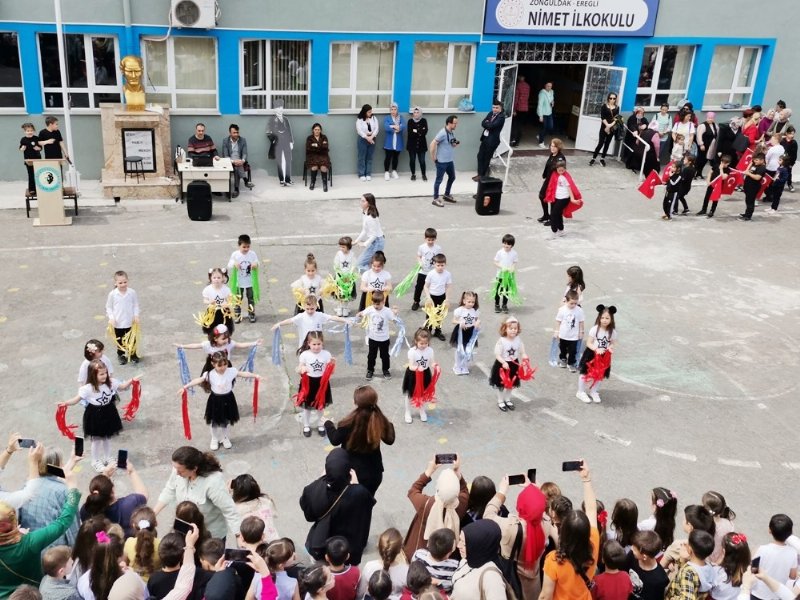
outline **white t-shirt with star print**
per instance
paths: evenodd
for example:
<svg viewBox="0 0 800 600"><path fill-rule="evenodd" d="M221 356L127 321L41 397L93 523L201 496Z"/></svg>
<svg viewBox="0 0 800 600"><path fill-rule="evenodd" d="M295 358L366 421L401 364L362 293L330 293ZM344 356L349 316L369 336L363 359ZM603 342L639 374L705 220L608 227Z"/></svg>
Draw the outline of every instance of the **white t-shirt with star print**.
<svg viewBox="0 0 800 600"><path fill-rule="evenodd" d="M104 383L97 390L90 384L83 385L79 388L78 395L80 398L80 404L85 407L89 405L100 406L104 406L111 403L118 388L121 382L115 379L111 379L110 384Z"/></svg>
<svg viewBox="0 0 800 600"><path fill-rule="evenodd" d="M453 314L454 318L464 325L466 327L474 327L479 317L479 311L474 308L467 308L463 306L460 306L455 309Z"/></svg>
<svg viewBox="0 0 800 600"><path fill-rule="evenodd" d="M434 352L432 348L429 346L422 350L421 350L416 347L412 347L408 352L408 364L413 365L422 370L428 369L432 367Z"/></svg>
<svg viewBox="0 0 800 600"><path fill-rule="evenodd" d="M501 337L496 344L495 349L495 356L500 356L504 362L515 361L519 361L524 353L525 355L524 345L518 335L517 337L510 339L506 337Z"/></svg>
<svg viewBox="0 0 800 600"><path fill-rule="evenodd" d="M298 360L300 365L304 365L307 369L307 373L308 377L321 378L327 365L331 361L332 355L327 351L323 349L317 353L307 350L301 353Z"/></svg>
<svg viewBox="0 0 800 600"><path fill-rule="evenodd" d="M391 275L388 271L384 270L376 272L371 269L364 272L361 277L362 284L366 286L367 291L383 291L387 285L391 283Z"/></svg>
<svg viewBox="0 0 800 600"><path fill-rule="evenodd" d="M319 298L322 287L322 277L318 274L311 278L310 278L305 274L291 284L292 289L302 289L305 295L312 294Z"/></svg>
<svg viewBox="0 0 800 600"><path fill-rule="evenodd" d="M212 302L218 306L220 306L232 296L230 288L226 285L222 285L219 290L215 289L212 285L208 285L203 290L202 294L204 299L210 304Z"/></svg>
<svg viewBox="0 0 800 600"><path fill-rule="evenodd" d="M334 260L334 267L337 271L344 272L353 272L355 269L355 260L352 251L345 253L340 250L336 253Z"/></svg>

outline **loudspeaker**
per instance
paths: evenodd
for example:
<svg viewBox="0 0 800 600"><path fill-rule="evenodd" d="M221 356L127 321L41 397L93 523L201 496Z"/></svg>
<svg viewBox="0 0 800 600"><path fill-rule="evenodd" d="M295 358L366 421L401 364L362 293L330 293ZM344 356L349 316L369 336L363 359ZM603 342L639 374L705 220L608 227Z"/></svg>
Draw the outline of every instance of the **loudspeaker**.
<svg viewBox="0 0 800 600"><path fill-rule="evenodd" d="M211 219L212 215L212 194L210 185L207 181L197 180L190 182L187 186L187 210L189 218L194 221L207 221Z"/></svg>
<svg viewBox="0 0 800 600"><path fill-rule="evenodd" d="M485 216L492 215L496 215L499 213L502 194L503 181L499 179L491 177L482 177L478 183L478 188L475 201L475 210L477 214Z"/></svg>

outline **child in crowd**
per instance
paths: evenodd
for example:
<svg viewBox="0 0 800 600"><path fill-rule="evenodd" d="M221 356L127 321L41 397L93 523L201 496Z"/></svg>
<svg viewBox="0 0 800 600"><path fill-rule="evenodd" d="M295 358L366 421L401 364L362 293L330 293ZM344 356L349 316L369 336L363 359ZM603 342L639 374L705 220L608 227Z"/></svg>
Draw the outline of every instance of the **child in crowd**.
<svg viewBox="0 0 800 600"><path fill-rule="evenodd" d="M795 127L790 125L786 129L781 144L784 149L784 153L789 156L788 169L788 179L786 185L786 187L790 193L794 191L792 179L792 171L793 167L796 162L798 153L798 144L795 139L796 131Z"/></svg>
<svg viewBox="0 0 800 600"><path fill-rule="evenodd" d="M237 537L239 548L246 549L257 553L259 548L265 541L264 537L265 531L265 522L259 517L251 515L242 519L240 526L239 534Z"/></svg>
<svg viewBox="0 0 800 600"><path fill-rule="evenodd" d="M400 597L401 600L418 600L422 592L432 587L432 577L424 563L420 561L412 561L409 566L405 586Z"/></svg>
<svg viewBox="0 0 800 600"><path fill-rule="evenodd" d="M128 357L121 347L123 338L131 329L134 323L139 323L140 313L138 296L134 290L128 287L128 277L125 271L120 270L114 273L114 281L115 289L109 293L106 304L106 313L109 321L109 325L113 328L117 344L117 353L120 364L125 365L128 361ZM130 360L135 363L139 363L139 357L135 351L130 356Z"/></svg>
<svg viewBox="0 0 800 600"><path fill-rule="evenodd" d="M686 534L690 534L693 530L700 530L708 532L713 536L715 532L715 525L712 514L702 505L688 505L684 507L684 518L683 529ZM685 539L681 540L675 540L665 551L659 561L662 567L669 571L676 569L672 565L679 562L680 558L680 546L686 543ZM711 576L703 578L710 580ZM701 591L707 591L706 588Z"/></svg>
<svg viewBox="0 0 800 600"><path fill-rule="evenodd" d="M235 323L241 323L241 305L246 297L249 322L256 323L253 277L258 277L258 258L255 252L251 250L251 239L249 235L243 233L237 240L238 249L232 253L228 263L228 271L236 268L236 289L232 291L238 296L239 302L234 308Z"/></svg>
<svg viewBox="0 0 800 600"><path fill-rule="evenodd" d="M780 133L774 133L769 139L767 146L767 150L765 158L765 165L767 174L774 178L778 168L780 159L784 155L785 151L781 143L782 137Z"/></svg>
<svg viewBox="0 0 800 600"><path fill-rule="evenodd" d="M215 570L215 566L224 555L225 546L225 542L219 539L208 537L200 543L198 556L202 570L212 572ZM166 541L166 536L159 547L163 548ZM163 565L163 554L161 559ZM201 540L204 538L201 535Z"/></svg>
<svg viewBox="0 0 800 600"><path fill-rule="evenodd" d="M427 228L424 233L425 242L418 247L417 254L417 258L420 268L417 276L412 307L412 311L417 311L420 307L420 302L428 273L434 268L434 256L442 253L442 248L436 242L438 234L436 230L432 228Z"/></svg>
<svg viewBox="0 0 800 600"><path fill-rule="evenodd" d="M722 545L722 541L725 535L734 531L735 529L733 522L736 518L736 514L727 504L723 495L715 491L707 491L702 498L702 504L709 512L713 517L715 524L715 549L710 558L711 563L718 564L722 558L723 550Z"/></svg>
<svg viewBox="0 0 800 600"><path fill-rule="evenodd" d="M757 196L760 190L762 177L766 174L765 157L763 153L757 153L753 155L750 167L743 173L744 181L743 185L745 197L746 210L737 219L741 221L750 221L755 207Z"/></svg>
<svg viewBox="0 0 800 600"><path fill-rule="evenodd" d="M297 559L295 552L295 546L292 540L288 538L281 538L269 544L267 548L267 562L270 570L273 574L278 592L278 600L300 600L298 580L296 578L298 565L296 565ZM260 598L261 586L257 581L255 598Z"/></svg>
<svg viewBox="0 0 800 600"><path fill-rule="evenodd" d="M631 550L627 558L627 570L632 583L632 592L631 599L636 600L663 600L666 588L669 584L669 578L665 570L658 563L656 556L662 551L662 541L656 532L644 530L635 532L631 541Z"/></svg>
<svg viewBox="0 0 800 600"><path fill-rule="evenodd" d="M513 387L520 387L520 381L517 375L521 361L528 358L523 343L520 338L521 328L520 324L516 317L510 315L500 326L500 337L496 343L494 351L496 359L492 367L489 382L497 391L497 397L498 409L504 412L515 410L515 406L511 400L512 388L506 388L500 376L500 369L504 370Z"/></svg>
<svg viewBox="0 0 800 600"><path fill-rule="evenodd" d="M268 542L277 540L279 536L273 520L277 517L275 503L268 493L263 493L258 483L252 475L244 473L233 478L229 483L230 492L240 517L257 516L264 524L264 540Z"/></svg>
<svg viewBox="0 0 800 600"><path fill-rule="evenodd" d="M789 165L790 157L784 153L779 160L779 165L776 174L772 183L768 189L768 197L771 201L771 206L764 211L768 214L775 214L777 212L781 197L789 177Z"/></svg>
<svg viewBox="0 0 800 600"><path fill-rule="evenodd" d="M601 355L607 352L613 353L617 338L614 316L616 312L616 307L612 306L607 307L601 304L596 307L598 314L594 325L590 330L586 342L586 346L581 357L579 365L580 376L578 382L578 390L576 397L585 403L595 402L600 403L601 399L598 393L601 380L591 381L588 396L586 390L588 368L587 364L597 355ZM603 378L608 378L610 374L610 365L605 371Z"/></svg>
<svg viewBox="0 0 800 600"><path fill-rule="evenodd" d="M200 343L180 344L175 344L176 347L184 349L202 349L206 355L206 361L200 375L213 369L211 362L211 356L218 352L224 353L228 358L229 366L232 366L230 359L232 352L235 348L251 348L254 346L259 346L263 344L263 340L259 339L253 342L245 343L235 342L231 339L227 328L223 323L215 327L208 335L208 340Z"/></svg>
<svg viewBox="0 0 800 600"><path fill-rule="evenodd" d="M715 161L710 162L711 167L711 171L706 177L707 186L701 210L696 215L698 216L705 215L709 218L713 218L716 209L718 205L718 200L711 200L711 198L716 180L721 177L723 185L730 172L731 157L727 155L721 155L718 165ZM709 211L709 202L712 204Z"/></svg>
<svg viewBox="0 0 800 600"><path fill-rule="evenodd" d="M322 331L322 326L326 323L331 320L343 323L350 323L347 319L334 315L329 315L325 313L317 311L318 302L316 295L309 295L305 297L305 311L287 319L285 319L273 325L271 329L273 331L284 325L290 324L294 324L297 330L298 342L298 347L302 346L309 331Z"/></svg>
<svg viewBox="0 0 800 600"><path fill-rule="evenodd" d="M304 600L327 600L326 593L334 587L334 579L329 569L326 564L322 562L318 562L304 570L300 578L302 584L305 591Z"/></svg>
<svg viewBox="0 0 800 600"><path fill-rule="evenodd" d="M318 435L325 437L325 430L322 417L324 408L332 403L331 387L328 379L324 377L328 364L335 365L335 360L328 351L324 349L324 339L321 331L309 331L303 344L297 351L298 363L297 372L302 376L297 397L297 405L302 407L303 436L311 437L310 423L312 410L316 412L316 420L318 424ZM322 394L321 402L317 398L318 394Z"/></svg>
<svg viewBox="0 0 800 600"><path fill-rule="evenodd" d="M86 342L84 349L84 359L79 368L78 381L79 385L85 385L87 381L88 368L91 361L95 360L99 360L106 366L109 376L113 375L113 366L110 360L103 353L104 345L100 340L92 339Z"/></svg>
<svg viewBox="0 0 800 600"><path fill-rule="evenodd" d="M605 572L595 575L594 586L591 590L592 600L628 600L633 590L630 575L625 571L626 559L626 554L620 543L614 540L609 540L602 547L602 561L605 566Z"/></svg>
<svg viewBox="0 0 800 600"><path fill-rule="evenodd" d="M430 334L428 330L421 328L414 333L414 346L408 352L408 364L402 384L402 391L405 396L405 412L404 419L407 424L412 422L411 408L413 395L421 393L417 388L418 383L417 372L422 372L422 387L427 387L432 378L433 369L437 365L434 361L434 352L430 345ZM427 422L427 416L424 403L418 407L420 421Z"/></svg>
<svg viewBox="0 0 800 600"><path fill-rule="evenodd" d="M39 145L44 150L44 159L59 159L63 158L69 160L67 148L59 128L59 121L57 117L53 116L49 116L45 118L45 128L39 131L38 136Z"/></svg>
<svg viewBox="0 0 800 600"><path fill-rule="evenodd" d="M779 582L785 582L790 579L794 580L797 576L797 567L798 555L794 548L786 544L786 540L792 535L793 522L786 514L774 514L769 521L769 532L773 539L770 543L760 546L753 557L760 558L759 571L768 575ZM771 591L763 581L758 580L754 585L751 592L751 598L762 600L776 600L779 596Z"/></svg>
<svg viewBox="0 0 800 600"><path fill-rule="evenodd" d="M462 293L459 305L453 313L453 323L456 325L450 337L450 346L456 349L453 371L456 375L469 375L469 358L466 353L466 349L472 338L480 328L479 307L477 294L472 291L466 291Z"/></svg>
<svg viewBox="0 0 800 600"><path fill-rule="evenodd" d="M334 587L327 592L327 600L355 600L360 574L358 566L347 564L350 556L348 540L342 536L333 536L326 541L325 560L334 578Z"/></svg>
<svg viewBox="0 0 800 600"><path fill-rule="evenodd" d="M28 160L41 159L41 152L42 148L39 144L39 139L32 123L26 122L21 126L24 132L24 137L20 138L19 151L23 152L23 160ZM28 190L30 194L36 194L36 189L33 167L31 164L25 163L28 176Z"/></svg>
<svg viewBox="0 0 800 600"><path fill-rule="evenodd" d="M673 203L677 206L679 196L682 182L680 169L674 161L665 168L667 177L665 189L665 194L662 205L662 209L664 213L662 220L671 220L671 212Z"/></svg>
<svg viewBox="0 0 800 600"><path fill-rule="evenodd" d="M161 569L153 573L147 581L147 589L151 600L158 600L167 596L174 588L183 562L186 544L184 534L173 532L164 536L159 545L158 552ZM213 567L222 556L224 549L224 544L215 539L209 539L202 543L198 542L198 560L202 568L198 568L195 575L192 588L192 594L188 597L194 599L203 598L206 585L213 574Z"/></svg>
<svg viewBox="0 0 800 600"><path fill-rule="evenodd" d="M44 576L39 585L39 590L45 600L55 599L64 600L80 600L75 585L68 580L68 576L73 568L72 549L68 546L53 546L45 550L42 556L42 569Z"/></svg>
<svg viewBox="0 0 800 600"><path fill-rule="evenodd" d="M583 310L578 304L579 295L576 291L570 290L565 294L566 302L557 312L553 337L559 340L559 367L564 368L569 367L569 371L573 373L577 371L577 350L578 342L583 338L585 318Z"/></svg>
<svg viewBox="0 0 800 600"><path fill-rule="evenodd" d="M91 447L92 467L98 472L103 472L106 466L117 464L112 457L110 439L122 430L122 422L114 401L117 390L127 390L138 377L122 382L112 378L103 362L99 360L92 360L88 366L87 373L87 383L80 387L76 396L65 402L59 403L59 406L71 406L80 402L85 408L82 428L84 436L91 438Z"/></svg>
<svg viewBox="0 0 800 600"><path fill-rule="evenodd" d="M450 557L456 548L455 532L448 528L440 528L432 532L427 541L427 547L416 550L412 557L412 564L417 561L421 561L426 567L432 578L432 583L448 595L452 590L452 577L459 564L457 560Z"/></svg>
<svg viewBox="0 0 800 600"><path fill-rule="evenodd" d="M627 498L623 498L616 501L613 508L607 530L607 539L613 539L618 541L626 551L630 550L632 537L638 530L638 508L634 501Z"/></svg>
<svg viewBox="0 0 800 600"><path fill-rule="evenodd" d="M161 568L158 552L160 543L156 529L157 525L156 515L149 506L141 506L132 512L130 525L135 535L125 540L123 551L129 566L146 582L152 574Z"/></svg>
<svg viewBox="0 0 800 600"><path fill-rule="evenodd" d="M681 179L678 194L673 204L672 211L672 215L678 215L678 203L679 201L683 208L682 215L689 215L689 210L686 197L691 190L691 186L696 174L694 164L696 159L690 154L686 154L683 158L680 175Z"/></svg>
<svg viewBox="0 0 800 600"><path fill-rule="evenodd" d="M336 315L341 316L349 316L350 312L348 305L351 300L355 297L355 287L357 279L355 259L352 250L353 239L348 236L343 236L338 241L339 249L334 258L334 271L339 288L337 292L338 305L336 309Z"/></svg>
<svg viewBox="0 0 800 600"><path fill-rule="evenodd" d="M392 594L393 590L393 582L388 572L381 569L371 574L368 581L367 588L368 596L373 600L388 600Z"/></svg>
<svg viewBox="0 0 800 600"><path fill-rule="evenodd" d="M746 536L740 533L729 532L723 536L720 555L721 559L719 563L712 563L714 578L710 592L712 597L716 599L725 600L738 598L744 574L749 569L751 562L751 555Z"/></svg>
<svg viewBox="0 0 800 600"><path fill-rule="evenodd" d="M211 357L213 369L205 373L200 377L192 380L178 390L177 395L182 396L183 391L200 384L209 394L205 411L205 421L210 426L211 432L210 450L218 450L220 441L225 449L230 449L232 445L227 430L239 420L239 410L233 391L233 383L237 377L252 379L262 379L259 375L237 369L229 366L227 354L216 352Z"/></svg>
<svg viewBox="0 0 800 600"><path fill-rule="evenodd" d="M452 282L452 277L449 271L445 270L446 262L446 256L440 253L435 255L433 259L434 267L426 276L424 289L427 297L427 302L432 303L435 308L444 304L449 307L449 295ZM429 325L427 330L431 331L433 336L442 341L446 340L440 326L434 329Z"/></svg>
<svg viewBox="0 0 800 600"><path fill-rule="evenodd" d="M203 299L208 311L213 307L214 311L214 318L207 324L203 324L203 332L207 334L213 330L218 324L225 324L231 336L234 334L234 325L230 310L232 295L230 288L226 285L228 281L227 269L216 267L209 270L208 274L209 284L203 289L202 294Z"/></svg>
<svg viewBox="0 0 800 600"><path fill-rule="evenodd" d="M502 238L502 248L495 253L494 262L498 269L496 277L499 281L503 271L515 271L518 258L517 252L513 249L515 244L515 239L513 235L509 234L505 234ZM502 294L498 291L494 298L495 306L494 313L508 313L508 294ZM502 296L502 310L501 307L501 294Z"/></svg>
<svg viewBox="0 0 800 600"><path fill-rule="evenodd" d="M639 531L646 531L651 530L657 532L662 544L662 551L672 544L674 540L675 518L677 507L677 497L674 492L664 487L657 487L652 490L651 495L651 499L652 515L638 524Z"/></svg>
<svg viewBox="0 0 800 600"><path fill-rule="evenodd" d="M310 295L315 295L318 299L318 311L324 312L323 302L321 297L322 285L322 278L318 273L316 259L312 253L308 253L304 265L304 274L298 279L291 283L291 287L296 296L300 296L304 298ZM298 302L295 307L295 315L303 313L302 302Z"/></svg>
<svg viewBox="0 0 800 600"><path fill-rule="evenodd" d="M680 165L684 156L685 152L684 144L685 136L682 134L676 134L672 148L670 156L670 162L675 165Z"/></svg>
<svg viewBox="0 0 800 600"><path fill-rule="evenodd" d="M370 264L371 268L362 273L360 287L362 293L359 306L359 311L363 311L368 305L368 295L378 291L383 292L386 307L389 307L389 295L393 287L392 282L391 274L385 270L386 258L385 254L381 251L376 251L373 256Z"/></svg>
<svg viewBox="0 0 800 600"><path fill-rule="evenodd" d="M699 530L693 530L689 536L688 543L681 546L681 558L686 562L678 570L674 578L667 587L664 600L698 600L702 597L703 577L706 565L706 560L713 550L714 546L713 536L707 532Z"/></svg>
<svg viewBox="0 0 800 600"><path fill-rule="evenodd" d="M568 279L566 288L564 292L564 296L561 304L566 303L566 296L569 291L575 291L578 295L578 306L581 306L583 300L583 296L586 286L584 280L584 275L581 267L576 265L567 268L566 274Z"/></svg>
<svg viewBox="0 0 800 600"><path fill-rule="evenodd" d="M371 293L372 305L358 313L357 317L363 317L366 321L368 350L366 380L370 381L373 377L377 355L380 351L384 379L391 379L389 350L390 344L389 321L397 321L396 312L384 305L384 294L381 290Z"/></svg>

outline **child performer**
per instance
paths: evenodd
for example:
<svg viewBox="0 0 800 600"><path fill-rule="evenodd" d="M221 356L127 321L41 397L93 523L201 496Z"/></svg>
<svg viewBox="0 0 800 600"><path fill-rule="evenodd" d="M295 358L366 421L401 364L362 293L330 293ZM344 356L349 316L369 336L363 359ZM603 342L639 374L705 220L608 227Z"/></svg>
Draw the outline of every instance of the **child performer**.
<svg viewBox="0 0 800 600"><path fill-rule="evenodd" d="M679 195L682 181L680 167L674 162L667 165L666 170L667 177L665 195L662 204L662 209L664 213L661 220L671 220L671 209L673 202L677 205Z"/></svg>
<svg viewBox="0 0 800 600"><path fill-rule="evenodd" d="M578 295L578 306L580 306L583 300L583 295L585 288L584 275L580 266L574 265L567 269L566 274L568 279L567 284L562 301L562 303L566 303L566 296L569 291L575 291Z"/></svg>
<svg viewBox="0 0 800 600"><path fill-rule="evenodd" d="M175 344L176 348L189 349L202 349L206 354L206 361L202 370L201 375L206 372L212 370L211 356L219 351L223 353L228 357L229 363L231 367L230 359L232 352L235 348L251 348L255 346L261 346L264 340L260 339L253 342L247 343L242 343L234 342L231 338L227 328L223 323L215 327L208 335L208 340L199 343L181 344Z"/></svg>
<svg viewBox="0 0 800 600"><path fill-rule="evenodd" d="M798 154L798 144L795 138L796 130L794 126L790 125L785 129L785 133L781 144L784 148L785 154L789 155L788 171L788 179L786 184L786 188L789 192L793 192L794 190L792 178L792 171L793 167L796 162Z"/></svg>
<svg viewBox="0 0 800 600"><path fill-rule="evenodd" d="M248 316L250 323L256 323L255 305L258 301L258 258L255 252L251 250L251 239L249 235L243 234L238 237L238 249L232 253L228 263L228 271L234 273L235 277L234 293L238 296L239 302L234 308L235 323L241 323L241 304L247 299Z"/></svg>
<svg viewBox="0 0 800 600"><path fill-rule="evenodd" d="M367 296L377 291L382 291L387 308L389 305L389 294L393 287L390 273L385 270L386 257L382 251L377 251L372 258L371 264L371 268L363 273L361 277L361 288L362 293L359 306L359 312L364 311L367 306Z"/></svg>
<svg viewBox="0 0 800 600"><path fill-rule="evenodd" d="M58 404L60 408L74 405L80 402L85 408L83 419L83 432L84 436L91 438L91 445L92 467L98 472L103 472L106 466L115 463L111 453L110 438L118 434L122 429L122 422L118 411L114 403L115 395L118 390L126 390L139 378L133 378L123 382L111 378L107 369L101 360L92 360L88 366L87 375L87 383L79 388L77 395L69 400Z"/></svg>
<svg viewBox="0 0 800 600"><path fill-rule="evenodd" d="M339 249L336 254L334 260L334 267L335 279L337 286L337 296L338 304L336 311L336 316L349 316L350 310L348 305L351 300L355 298L355 291L358 278L356 271L355 258L352 249L353 242L351 237L347 236L343 236L338 240Z"/></svg>
<svg viewBox="0 0 800 600"><path fill-rule="evenodd" d="M298 347L302 346L309 331L321 331L324 324L331 320L347 324L349 320L341 317L324 313L317 311L317 297L313 295L308 295L305 299L305 311L292 317L283 320L273 325L271 329L273 331L284 325L294 324L297 329L298 341Z"/></svg>
<svg viewBox="0 0 800 600"><path fill-rule="evenodd" d="M208 270L209 285L203 289L202 296L207 308L202 320L202 328L204 333L208 334L219 324L225 324L232 337L234 330L234 324L230 309L232 297L231 289L227 286L228 278L226 269L216 267ZM213 309L213 319L208 316Z"/></svg>
<svg viewBox="0 0 800 600"><path fill-rule="evenodd" d="M569 367L569 371L573 373L577 371L577 348L579 340L583 339L585 317L582 308L578 306L578 293L570 289L566 295L566 304L562 305L557 313L553 337L559 340L559 367L564 368Z"/></svg>
<svg viewBox="0 0 800 600"><path fill-rule="evenodd" d="M377 355L380 351L384 379L391 379L390 364L390 344L389 321L397 321L396 308L394 311L385 306L385 297L383 292L377 291L372 293L372 305L359 313L358 317L365 316L367 323L367 338L368 350L366 380L370 381L373 377Z"/></svg>
<svg viewBox="0 0 800 600"><path fill-rule="evenodd" d="M494 313L500 313L501 309L500 300L502 296L502 312L508 313L509 289L503 289L502 283L504 278L511 278L516 268L516 264L518 260L518 254L513 248L515 244L515 239L513 235L509 234L505 234L502 239L502 247L496 254L494 258L494 262L498 269L496 276L494 300L495 304Z"/></svg>
<svg viewBox="0 0 800 600"><path fill-rule="evenodd" d="M296 399L297 405L302 407L303 434L306 438L311 436L310 422L312 409L316 414L316 421L318 425L318 434L323 437L327 434L323 425L323 408L332 404L332 398L329 378L331 373L327 365L335 366L335 360L328 351L324 349L324 339L321 331L310 331L307 335L302 346L297 351L299 364L296 371L301 374L301 381ZM318 395L323 396L318 399Z"/></svg>
<svg viewBox="0 0 800 600"><path fill-rule="evenodd" d="M27 160L40 159L42 147L39 144L39 140L34 126L31 122L26 122L21 126L25 135L21 138L19 146L19 151L23 152L23 160ZM25 163L28 176L28 191L32 194L36 194L36 188L34 176L33 166L29 164Z"/></svg>
<svg viewBox="0 0 800 600"><path fill-rule="evenodd" d="M777 213L780 200L788 180L791 166L789 166L791 159L788 154L783 154L779 160L779 166L777 170L775 178L769 189L771 201L771 206L764 211L768 214L773 214Z"/></svg>
<svg viewBox="0 0 800 600"><path fill-rule="evenodd" d="M682 134L676 134L674 142L670 156L670 162L675 165L679 165L682 163L685 152L684 144L685 136Z"/></svg>
<svg viewBox="0 0 800 600"><path fill-rule="evenodd" d="M709 218L713 218L716 208L718 204L718 200L711 201L711 198L716 180L721 176L723 184L730 172L731 157L727 155L721 155L718 166L713 160L711 163L711 172L706 176L707 187L702 207L697 216L705 215ZM710 210L708 210L709 202L711 203Z"/></svg>
<svg viewBox="0 0 800 600"><path fill-rule="evenodd" d="M104 349L104 345L100 340L92 339L86 342L84 349L84 359L79 367L78 382L81 386L87 384L88 368L92 360L100 360L105 366L108 372L109 376L113 376L113 366L109 358L103 354Z"/></svg>
<svg viewBox="0 0 800 600"><path fill-rule="evenodd" d="M764 154L760 153L755 153L752 158L752 162L749 168L743 173L744 179L743 189L744 188L746 208L745 212L739 215L738 220L743 221L750 221L755 207L756 198L761 186L761 180L766 173L765 160Z"/></svg>
<svg viewBox="0 0 800 600"><path fill-rule="evenodd" d="M678 203L679 201L683 208L681 215L685 215L689 214L689 209L686 200L686 196L691 190L691 186L696 174L695 166L695 158L690 154L686 154L683 158L681 169L681 182L678 194L674 202L672 209L672 215L678 215Z"/></svg>
<svg viewBox="0 0 800 600"><path fill-rule="evenodd" d="M504 372L514 387L520 387L520 381L517 375L521 360L528 359L523 343L519 337L521 330L520 324L516 317L510 315L500 326L500 337L495 346L495 361L492 367L489 382L492 387L496 388L498 408L502 411L515 410L515 406L511 400L511 388L506 388L501 377L501 368Z"/></svg>
<svg viewBox="0 0 800 600"><path fill-rule="evenodd" d="M422 390L418 390L417 386L420 380L416 377L418 372L422 372L422 383L423 389L429 385L432 379L435 365L433 349L429 346L431 336L428 330L421 328L416 331L414 338L415 346L408 351L408 365L402 383L402 391L405 396L405 412L404 419L407 424L412 423L411 407L413 403L413 397L422 395ZM420 421L427 422L427 415L424 401L418 407Z"/></svg>
<svg viewBox="0 0 800 600"><path fill-rule="evenodd" d="M261 380L261 376L245 371L240 371L228 365L228 358L226 354L221 352L216 352L211 357L213 369L186 384L178 391L177 395L182 397L183 391L199 384L209 393L205 411L205 420L211 429L210 450L218 450L220 441L225 449L230 449L232 445L228 433L229 426L234 425L239 419L239 410L233 391L233 385L236 377L255 379Z"/></svg>
<svg viewBox="0 0 800 600"><path fill-rule="evenodd" d="M445 270L446 262L446 258L444 254L439 253L433 257L434 269L427 274L424 289L429 302L435 307L444 306L446 311L450 301L449 299L450 289L452 285L452 277L449 271ZM441 328L441 322L439 326L427 325L426 328L431 332L433 336L442 341L446 340Z"/></svg>
<svg viewBox="0 0 800 600"><path fill-rule="evenodd" d="M424 233L425 242L418 247L417 254L417 258L419 265L413 299L412 310L417 311L420 307L420 302L425 284L426 276L433 268L434 264L433 260L436 255L442 253L442 247L436 243L438 234L436 230L432 228L427 228Z"/></svg>
<svg viewBox="0 0 800 600"><path fill-rule="evenodd" d="M598 393L600 378L593 381L587 380L586 376L588 371L587 363L599 355L603 355L607 352L613 353L617 338L614 316L616 312L616 307L612 306L607 307L601 304L597 308L598 315L594 326L590 329L579 367L581 374L578 381L578 390L576 397L585 403L595 402L600 403L601 399ZM608 378L611 370L610 365L603 374L603 378ZM591 385L587 396L586 387L587 382Z"/></svg>
<svg viewBox="0 0 800 600"><path fill-rule="evenodd" d="M556 163L555 171L551 174L545 195L545 202L551 203L552 207L550 213L551 239L564 236L564 218L571 218L572 213L580 206L582 197L580 192L566 168L566 160L560 158Z"/></svg>
<svg viewBox="0 0 800 600"><path fill-rule="evenodd" d="M120 365L126 365L129 359L134 363L139 363L135 340L130 348L130 358L123 346L123 338L130 332L133 325L139 323L140 311L138 297L135 291L128 287L128 277L125 271L117 271L114 275L115 289L109 293L106 305L106 313L109 320L109 325L113 328L117 346L117 353Z"/></svg>
<svg viewBox="0 0 800 600"><path fill-rule="evenodd" d="M477 335L476 330L480 329L479 307L477 294L472 291L466 291L462 293L459 307L453 312L453 323L457 325L453 330L450 339L450 345L456 349L453 371L456 375L469 375L469 357L466 350L473 335ZM461 335L459 344L459 331Z"/></svg>
<svg viewBox="0 0 800 600"><path fill-rule="evenodd" d="M295 315L299 314L303 312L302 306L305 298L310 295L315 295L318 299L318 310L324 313L324 309L321 295L323 282L321 277L318 273L316 259L312 253L308 253L304 265L304 274L298 279L291 283L291 287L296 297L302 299L295 305Z"/></svg>

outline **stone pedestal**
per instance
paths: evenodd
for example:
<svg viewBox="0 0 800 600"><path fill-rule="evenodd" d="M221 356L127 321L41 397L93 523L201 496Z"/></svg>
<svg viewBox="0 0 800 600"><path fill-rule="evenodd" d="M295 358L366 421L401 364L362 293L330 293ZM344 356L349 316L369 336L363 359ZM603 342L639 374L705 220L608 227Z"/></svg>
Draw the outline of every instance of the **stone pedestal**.
<svg viewBox="0 0 800 600"><path fill-rule="evenodd" d="M143 110L139 111L127 110L125 105L117 103L100 103L104 159L104 165L101 176L104 197L116 199L159 199L177 197L177 180L173 171L173 155L171 143L169 107L160 105L161 112ZM122 129L152 129L155 134L155 153L154 160L156 172L147 172L144 179L137 180L129 175L125 179Z"/></svg>

